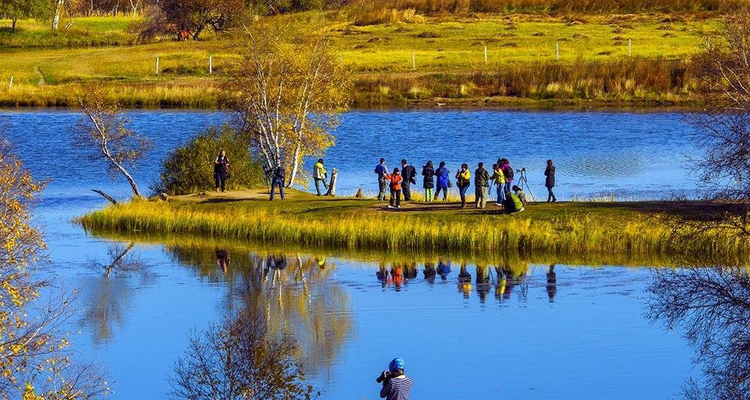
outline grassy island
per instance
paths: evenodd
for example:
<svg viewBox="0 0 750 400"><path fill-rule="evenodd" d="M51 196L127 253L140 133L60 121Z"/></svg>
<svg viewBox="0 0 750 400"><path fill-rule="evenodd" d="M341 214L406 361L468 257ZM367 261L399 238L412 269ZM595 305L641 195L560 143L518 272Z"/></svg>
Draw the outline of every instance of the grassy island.
<svg viewBox="0 0 750 400"><path fill-rule="evenodd" d="M748 244L725 233L689 234L687 226L675 224L675 218L696 213L702 205L671 202L576 202L531 204L524 213L506 215L491 203L486 210L459 209L455 203L409 203L399 210L390 210L373 199L315 197L307 193L292 191L285 201L269 202L264 190L248 190L219 194L177 196L165 201L138 200L108 207L83 216L79 221L88 231L127 234L177 234L245 240L262 244L302 246L319 249L371 250L393 252L446 252L466 254L496 254L576 256L585 254L608 257L680 257L694 254L728 263L744 258Z"/></svg>

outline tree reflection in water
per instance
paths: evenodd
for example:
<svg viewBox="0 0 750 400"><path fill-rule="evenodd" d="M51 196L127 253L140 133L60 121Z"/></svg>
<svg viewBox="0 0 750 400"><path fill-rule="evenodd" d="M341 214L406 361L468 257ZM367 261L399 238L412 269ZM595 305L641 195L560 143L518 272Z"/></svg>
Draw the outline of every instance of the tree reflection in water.
<svg viewBox="0 0 750 400"><path fill-rule="evenodd" d="M305 256L298 254L291 255L279 253L261 255L247 251L235 250L221 248L219 252L225 251L231 255L231 262L225 272L217 264L217 249L173 246L166 249L181 264L195 266L197 274L214 282L223 281L227 288L227 297L224 307L230 312L249 313L264 321L269 338L293 338L297 344L296 349L298 359L302 361L306 373L330 372L329 366L337 359L346 339L350 337L353 326L349 296L344 287L331 281L329 276L336 267L321 256Z"/></svg>
<svg viewBox="0 0 750 400"><path fill-rule="evenodd" d="M148 272L147 266L139 259L132 255L131 251L134 247L134 243L130 243L127 247L121 244L114 244L109 247L107 261L92 260L91 266L100 276L94 276L87 281L82 299L85 309L80 325L91 328L94 342L100 342L112 339L114 335L114 326L122 327L126 310L132 302L132 293L134 286L130 279L135 273L140 279L140 283L136 286L147 284L152 277Z"/></svg>
<svg viewBox="0 0 750 400"><path fill-rule="evenodd" d="M702 400L737 400L750 399L750 276L747 269L723 267L693 268L658 271L649 289L651 295L648 316L652 322L662 322L668 329L677 328L682 330L687 340L697 350L696 362L702 366L704 377L698 381L690 380L685 388L684 394L687 399Z"/></svg>

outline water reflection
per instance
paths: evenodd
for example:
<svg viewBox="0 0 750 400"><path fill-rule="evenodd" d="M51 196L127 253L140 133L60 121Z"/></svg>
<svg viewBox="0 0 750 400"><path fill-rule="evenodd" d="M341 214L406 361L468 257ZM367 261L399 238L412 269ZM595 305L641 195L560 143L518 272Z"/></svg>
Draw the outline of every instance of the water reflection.
<svg viewBox="0 0 750 400"><path fill-rule="evenodd" d="M658 271L648 290L652 296L648 316L653 321L663 323L668 329L679 328L696 352L696 362L702 366L704 377L698 380L689 380L684 392L685 398L697 400L735 400L750 399L750 310L750 276L747 269L714 267Z"/></svg>
<svg viewBox="0 0 750 400"><path fill-rule="evenodd" d="M83 300L84 312L80 325L91 329L94 342L98 343L110 340L114 337L115 327L122 328L127 310L132 303L134 288L151 283L154 275L149 274L145 263L131 253L135 244L131 242L127 247L117 243L108 247L106 261L92 260L90 265L97 275L88 278L85 287ZM135 274L140 280L135 284L131 279Z"/></svg>
<svg viewBox="0 0 750 400"><path fill-rule="evenodd" d="M306 371L314 374L323 371L328 372L328 368L337 358L346 340L352 333L353 326L349 294L340 285L330 284L329 276L336 267L323 256L305 256L298 254L290 255L278 252L263 255L244 250L233 249L223 246L215 248L168 246L167 251L176 260L183 265L193 266L198 275L213 282L223 282L226 287L226 299L224 303L227 312L241 310L245 313L251 313L266 322L268 335L277 338L292 337L298 344L298 357L303 363Z"/></svg>

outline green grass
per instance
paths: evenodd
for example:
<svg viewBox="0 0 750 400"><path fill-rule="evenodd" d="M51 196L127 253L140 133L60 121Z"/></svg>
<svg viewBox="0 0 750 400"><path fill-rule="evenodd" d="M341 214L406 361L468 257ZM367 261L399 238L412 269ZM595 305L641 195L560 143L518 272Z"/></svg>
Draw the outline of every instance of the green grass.
<svg viewBox="0 0 750 400"><path fill-rule="evenodd" d="M726 236L696 235L675 240L675 234L681 232L671 222L670 213L680 207L669 203L609 203L581 202L531 205L526 212L511 216L490 208L486 210L458 210L456 206L415 204L398 211L387 211L374 200L342 198L322 199L303 193L293 192L292 198L282 202L268 202L262 194L248 192L206 197L186 196L163 202L136 201L103 209L84 216L79 220L87 230L133 233L200 235L283 245L294 245L320 249L374 250L393 252L445 252L472 255L495 254L577 256L594 255L609 257L681 257L692 253L715 259L732 260L743 259L749 244Z"/></svg>
<svg viewBox="0 0 750 400"><path fill-rule="evenodd" d="M604 104L693 104L696 100L696 86L680 60L685 60L700 51L703 36L716 30L720 24L715 19L684 16L677 18L656 14L617 16L594 15L554 17L538 14L500 14L469 17L421 17L414 23L399 22L355 27L352 17L342 12L329 12L327 16L335 51L352 70L355 82L354 107L406 105L423 102L442 102L495 104L527 102L566 101L598 102ZM21 21L16 34L0 29L0 105L13 106L73 105L75 89L87 81L105 81L126 106L149 107L169 106L186 107L217 107L218 88L232 64L238 60L237 50L229 40L217 38L196 42L163 42L129 45L133 38L125 29L133 20L129 18L97 17L78 18L68 31L52 32L34 21ZM274 23L285 24L290 19L313 18L311 13L274 17ZM213 57L214 75L208 75L208 55ZM632 58L627 57L628 39L632 39ZM160 74L154 71L156 56L160 57ZM675 71L686 76L684 80L674 81ZM555 45L560 44L560 61L556 60ZM12 75L15 84L9 91L7 83ZM610 76L613 69L621 71L619 76ZM0 26L9 25L9 21L0 21ZM412 53L417 67L412 69ZM488 59L484 62L485 45Z"/></svg>

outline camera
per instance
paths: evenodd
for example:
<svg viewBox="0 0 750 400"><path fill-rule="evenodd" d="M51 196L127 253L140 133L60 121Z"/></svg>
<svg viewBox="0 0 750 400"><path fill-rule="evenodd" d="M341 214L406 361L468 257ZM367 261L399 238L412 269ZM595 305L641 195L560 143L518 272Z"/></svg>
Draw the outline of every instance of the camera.
<svg viewBox="0 0 750 400"><path fill-rule="evenodd" d="M525 166L524 168L518 169L516 169L516 172L524 172L526 171Z"/></svg>
<svg viewBox="0 0 750 400"><path fill-rule="evenodd" d="M392 374L388 371L384 371L376 378L376 382L379 383L381 383L387 380L392 378Z"/></svg>

